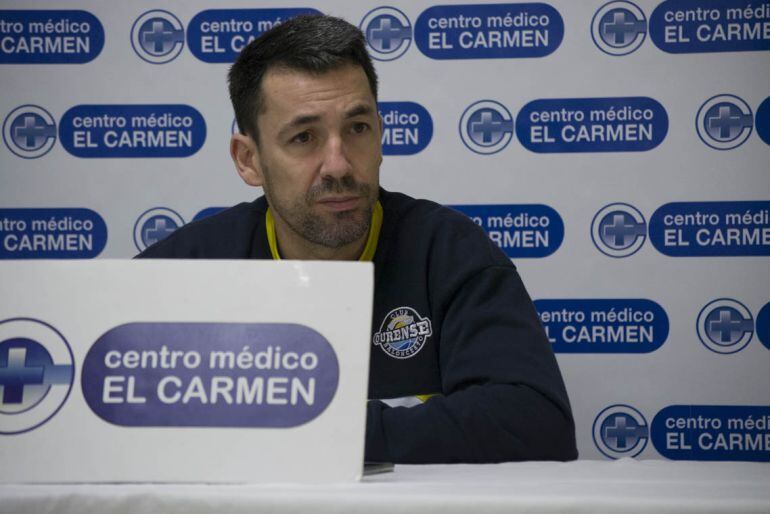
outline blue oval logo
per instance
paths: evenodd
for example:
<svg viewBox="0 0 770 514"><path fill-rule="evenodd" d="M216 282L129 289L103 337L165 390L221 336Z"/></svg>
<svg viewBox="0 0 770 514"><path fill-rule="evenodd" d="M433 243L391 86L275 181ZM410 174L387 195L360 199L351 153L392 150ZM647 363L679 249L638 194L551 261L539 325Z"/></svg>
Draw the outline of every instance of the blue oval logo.
<svg viewBox="0 0 770 514"><path fill-rule="evenodd" d="M767 22L770 17L770 7L765 3L748 0L666 0L655 8L650 18L650 35L655 45L665 52L678 54L683 53L724 52L770 50L770 27Z"/></svg>
<svg viewBox="0 0 770 514"><path fill-rule="evenodd" d="M327 340L312 328L296 324L250 323L130 323L113 328L99 338L88 351L83 364L82 390L89 407L105 421L122 426L268 427L283 428L299 426L319 416L330 404L338 386L339 366L335 352Z"/></svg>
<svg viewBox="0 0 770 514"><path fill-rule="evenodd" d="M428 111L420 104L413 102L378 102L378 108L383 120L382 149L383 155L412 155L420 152L430 143L433 133L433 121Z"/></svg>
<svg viewBox="0 0 770 514"><path fill-rule="evenodd" d="M600 152L618 152L645 151L655 148L665 139L669 124L666 110L656 100L645 97L626 97L622 98L548 99L534 100L525 105L518 114L516 120L516 133L522 145L533 152L542 153Z"/></svg>
<svg viewBox="0 0 770 514"><path fill-rule="evenodd" d="M206 124L202 115L195 109L187 105L138 105L79 105L71 108L62 117L59 128L61 142L67 152L78 157L89 158L148 158L187 157L197 152L206 140Z"/></svg>
<svg viewBox="0 0 770 514"><path fill-rule="evenodd" d="M0 15L0 64L80 64L92 61L100 54L104 45L105 36L102 24L93 14L80 10L1 10Z"/></svg>
<svg viewBox="0 0 770 514"><path fill-rule="evenodd" d="M318 11L310 8L283 8L281 9L215 9L205 10L195 15L188 25L187 34L187 43L193 55L202 61L210 63L233 63L243 48L256 38L273 27L295 16L306 14L322 14Z"/></svg>
<svg viewBox="0 0 770 514"><path fill-rule="evenodd" d="M770 301L762 307L757 316L756 321L756 333L761 343L770 350Z"/></svg>
<svg viewBox="0 0 770 514"><path fill-rule="evenodd" d="M217 214L227 209L226 207L209 207L203 209L194 215L192 222L195 221L206 218L213 215Z"/></svg>
<svg viewBox="0 0 770 514"><path fill-rule="evenodd" d="M671 405L659 411L651 423L652 441L657 451L666 458L676 460L721 461L749 461L766 462L770 461L770 407L764 406Z"/></svg>
<svg viewBox="0 0 770 514"><path fill-rule="evenodd" d="M760 105L757 109L755 118L755 122L757 133L763 142L770 145L770 97L767 97Z"/></svg>
<svg viewBox="0 0 770 514"><path fill-rule="evenodd" d="M421 13L415 25L415 41L421 52L431 59L475 59L544 57L554 52L561 44L564 33L564 22L558 11L550 5L543 3L530 3L508 4L459 5L442 5L430 7Z"/></svg>
<svg viewBox="0 0 770 514"><path fill-rule="evenodd" d="M672 257L730 256L770 256L770 201L731 201L729 202L678 202L665 204L656 210L651 217L649 227L650 240L658 251Z"/></svg>
<svg viewBox="0 0 770 514"><path fill-rule="evenodd" d="M92 210L84 208L14 208L0 210L0 259L78 259L93 258L99 255L106 245L108 234L106 223L100 215Z"/></svg>
<svg viewBox="0 0 770 514"><path fill-rule="evenodd" d="M508 205L453 205L452 208L470 217L472 221L483 228L491 239L511 258L537 258L549 256L560 247L564 236L564 225L561 216L552 208L546 205L538 204L521 205L512 204Z"/></svg>
<svg viewBox="0 0 770 514"><path fill-rule="evenodd" d="M668 337L669 331L669 319L663 308L654 301L643 299L547 299L534 301L534 304L554 352L559 353L650 353L661 347Z"/></svg>

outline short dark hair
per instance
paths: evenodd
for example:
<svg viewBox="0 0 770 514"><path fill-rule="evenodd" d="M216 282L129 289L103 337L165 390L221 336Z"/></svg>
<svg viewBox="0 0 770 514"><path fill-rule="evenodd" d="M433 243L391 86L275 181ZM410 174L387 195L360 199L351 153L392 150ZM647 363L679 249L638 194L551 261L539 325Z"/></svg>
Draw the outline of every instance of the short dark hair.
<svg viewBox="0 0 770 514"><path fill-rule="evenodd" d="M322 15L302 15L290 19L270 29L246 46L230 69L228 77L230 96L240 133L249 135L258 143L257 115L263 110L263 98L261 83L266 72L272 68L284 68L319 74L350 64L361 66L368 80L372 94L377 100L377 76L370 57L367 52L364 35L357 27L340 18Z"/></svg>

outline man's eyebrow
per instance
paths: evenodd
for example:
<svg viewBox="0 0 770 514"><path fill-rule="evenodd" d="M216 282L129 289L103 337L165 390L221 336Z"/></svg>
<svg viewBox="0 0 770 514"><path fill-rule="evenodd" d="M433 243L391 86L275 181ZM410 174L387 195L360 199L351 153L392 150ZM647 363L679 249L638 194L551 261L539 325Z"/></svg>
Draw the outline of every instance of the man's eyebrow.
<svg viewBox="0 0 770 514"><path fill-rule="evenodd" d="M357 116L371 114L372 110L371 106L364 104L359 104L348 110L345 114L346 119L355 117Z"/></svg>
<svg viewBox="0 0 770 514"><path fill-rule="evenodd" d="M306 115L300 115L296 117L282 127L280 131L282 133L303 125L316 122L320 120L322 116L315 114L308 114Z"/></svg>
<svg viewBox="0 0 770 514"><path fill-rule="evenodd" d="M280 129L279 133L284 133L301 126L319 121L322 117L317 114L307 114L303 115L299 115L287 123ZM363 103L355 106L350 109L344 114L344 118L347 119L362 115L367 115L374 111L372 107Z"/></svg>

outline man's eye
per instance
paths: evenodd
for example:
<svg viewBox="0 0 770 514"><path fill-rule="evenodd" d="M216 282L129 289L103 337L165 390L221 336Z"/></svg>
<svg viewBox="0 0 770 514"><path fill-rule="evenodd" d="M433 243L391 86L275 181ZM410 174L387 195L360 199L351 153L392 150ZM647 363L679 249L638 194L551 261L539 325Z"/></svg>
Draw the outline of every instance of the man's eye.
<svg viewBox="0 0 770 514"><path fill-rule="evenodd" d="M309 142L312 138L310 133L306 131L305 131L294 136L291 140L292 143L297 143L304 144Z"/></svg>
<svg viewBox="0 0 770 514"><path fill-rule="evenodd" d="M357 134L360 134L365 132L369 129L369 125L367 123L359 122L352 125L352 131Z"/></svg>

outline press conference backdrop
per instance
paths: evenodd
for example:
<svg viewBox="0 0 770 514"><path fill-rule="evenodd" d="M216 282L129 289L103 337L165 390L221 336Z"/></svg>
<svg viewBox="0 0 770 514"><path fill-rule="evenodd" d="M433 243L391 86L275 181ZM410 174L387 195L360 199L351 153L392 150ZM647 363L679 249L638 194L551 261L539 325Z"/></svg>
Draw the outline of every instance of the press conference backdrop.
<svg viewBox="0 0 770 514"><path fill-rule="evenodd" d="M227 68L244 45L264 30L298 13L319 12L342 16L364 31L381 80L380 109L384 120L382 186L449 205L469 215L516 263L535 303L563 371L575 413L580 457L770 461L770 2L731 0L604 1L580 0L488 4L426 1L254 1L3 2L0 16L0 108L4 139L0 151L0 259L128 258L184 224L260 194L240 181L228 156L228 140L235 127L226 87ZM0 369L5 368L6 390L23 394L23 384L7 382L18 363L0 341Z"/></svg>

